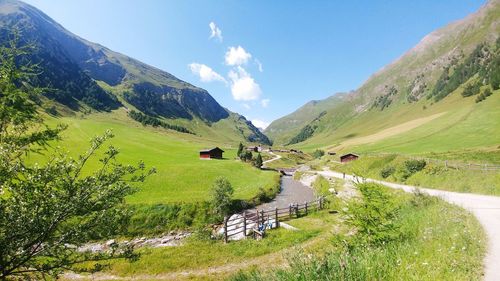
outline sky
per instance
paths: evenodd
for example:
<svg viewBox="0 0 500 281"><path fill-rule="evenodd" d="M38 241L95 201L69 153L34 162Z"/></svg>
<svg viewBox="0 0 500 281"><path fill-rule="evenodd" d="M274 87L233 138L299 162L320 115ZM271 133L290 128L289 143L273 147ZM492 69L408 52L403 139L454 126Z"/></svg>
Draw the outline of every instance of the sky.
<svg viewBox="0 0 500 281"><path fill-rule="evenodd" d="M70 31L82 37L166 71L185 81L205 89L223 106L246 117L259 127L265 127L272 121L292 112L309 101L323 99L336 93L355 90L375 72L400 56L416 44L427 34L449 23L460 19L480 8L485 0L442 0L396 1L392 0L314 1L252 1L222 0L218 1L192 0L165 1L161 0L130 1L126 0L94 0L78 1L56 0L24 0L43 11Z"/></svg>

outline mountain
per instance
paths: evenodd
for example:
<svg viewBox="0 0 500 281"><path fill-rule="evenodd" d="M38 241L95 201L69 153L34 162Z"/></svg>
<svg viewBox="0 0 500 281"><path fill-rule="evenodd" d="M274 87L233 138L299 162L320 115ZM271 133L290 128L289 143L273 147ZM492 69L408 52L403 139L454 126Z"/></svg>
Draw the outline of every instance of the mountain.
<svg viewBox="0 0 500 281"><path fill-rule="evenodd" d="M21 59L20 63L30 62L39 65L40 75L32 82L38 86L46 88L45 97L74 111L91 109L95 111L111 111L122 107L139 111L152 118L160 120L166 124L177 125L181 123L187 127L186 131L192 131L197 134L202 135L217 122L225 122L232 129L231 134L238 136L245 140L269 144L269 139L243 117L224 108L205 90L192 85L177 78L171 74L114 51L95 43L90 42L73 34L39 10L34 7L19 1L11 0L0 0L0 39L4 44L18 35L19 46L33 46L29 54Z"/></svg>
<svg viewBox="0 0 500 281"><path fill-rule="evenodd" d="M423 38L418 44L403 55L374 74L358 89L347 94L333 96L324 100L310 102L291 114L272 122L265 131L277 144L292 145L307 149L320 148L339 150L353 149L362 150L370 146L379 150L393 149L389 145L376 147L375 143L397 144L402 150L416 144L419 139L429 135L438 138L446 134L451 140L461 138L466 133L484 137L485 142L470 145L489 146L500 142L498 134L492 135L500 127L498 107L499 103L498 85L500 78L500 1L496 0L487 3L479 10L463 19L431 33ZM482 128L485 123L488 127L483 131L474 132L473 127ZM462 148L467 146L466 142L461 145L449 145L448 147ZM431 149L447 149L447 145L443 145ZM479 116L487 117L485 122Z"/></svg>

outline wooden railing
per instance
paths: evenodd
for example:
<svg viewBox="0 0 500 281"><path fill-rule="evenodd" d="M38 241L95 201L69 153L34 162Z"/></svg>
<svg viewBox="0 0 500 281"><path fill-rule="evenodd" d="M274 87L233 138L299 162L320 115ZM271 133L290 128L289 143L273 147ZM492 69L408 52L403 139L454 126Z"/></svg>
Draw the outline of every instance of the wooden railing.
<svg viewBox="0 0 500 281"><path fill-rule="evenodd" d="M325 201L323 197L321 197L316 200L301 204L295 203L283 208L276 208L268 210L260 210L258 209L241 213L235 214L232 219L226 216L224 219L223 226L224 231L223 236L224 242L227 243L231 237L242 233L245 239L247 238L249 232L257 239L262 238L266 229L279 228L281 222L300 217L323 208Z"/></svg>

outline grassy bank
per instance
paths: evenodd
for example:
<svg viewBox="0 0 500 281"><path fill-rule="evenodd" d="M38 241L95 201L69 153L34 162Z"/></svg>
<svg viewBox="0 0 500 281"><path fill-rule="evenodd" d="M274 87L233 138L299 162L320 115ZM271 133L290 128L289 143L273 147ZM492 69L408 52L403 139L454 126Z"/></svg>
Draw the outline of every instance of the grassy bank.
<svg viewBox="0 0 500 281"><path fill-rule="evenodd" d="M300 251L288 259L289 267L267 271L242 272L232 277L232 280L480 280L482 276L482 260L485 250L485 236L479 224L473 216L460 208L422 194L404 194L399 191L389 191L370 183L363 193L364 201L349 205L348 210L344 215L347 221L353 228L351 235L333 234L330 242L334 247L325 255L311 255ZM383 190L377 196L375 190Z"/></svg>
<svg viewBox="0 0 500 281"><path fill-rule="evenodd" d="M358 160L343 164L328 161L327 165L333 170L350 174L356 174L364 177L425 187L461 192L466 192L493 195L500 195L500 175L499 171L491 171L459 169L448 167L443 164L435 163L425 163L425 167L418 171L408 172L405 163L410 158L394 154L390 155L362 157Z"/></svg>

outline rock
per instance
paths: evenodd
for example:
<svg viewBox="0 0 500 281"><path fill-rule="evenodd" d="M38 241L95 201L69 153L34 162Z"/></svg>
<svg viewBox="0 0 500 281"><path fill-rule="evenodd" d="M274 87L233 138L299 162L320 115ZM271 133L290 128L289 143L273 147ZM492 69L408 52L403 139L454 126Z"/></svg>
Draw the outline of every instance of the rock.
<svg viewBox="0 0 500 281"><path fill-rule="evenodd" d="M116 244L116 241L113 239L109 240L104 244L108 247L109 247L114 244Z"/></svg>

